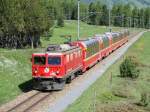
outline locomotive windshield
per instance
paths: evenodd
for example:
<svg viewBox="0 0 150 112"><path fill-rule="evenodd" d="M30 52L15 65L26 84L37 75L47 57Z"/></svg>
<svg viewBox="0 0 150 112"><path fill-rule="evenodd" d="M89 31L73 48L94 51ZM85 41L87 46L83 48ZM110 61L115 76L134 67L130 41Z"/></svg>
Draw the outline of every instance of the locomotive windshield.
<svg viewBox="0 0 150 112"><path fill-rule="evenodd" d="M46 63L46 57L42 56L35 56L34 59L34 64L37 65L45 65Z"/></svg>
<svg viewBox="0 0 150 112"><path fill-rule="evenodd" d="M51 65L60 65L61 63L61 58L59 57L48 57L48 64Z"/></svg>

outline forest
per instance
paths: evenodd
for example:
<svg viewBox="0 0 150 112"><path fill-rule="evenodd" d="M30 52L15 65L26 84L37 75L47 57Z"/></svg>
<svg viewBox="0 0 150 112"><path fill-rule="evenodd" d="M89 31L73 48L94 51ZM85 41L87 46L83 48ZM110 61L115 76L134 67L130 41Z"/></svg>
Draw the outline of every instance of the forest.
<svg viewBox="0 0 150 112"><path fill-rule="evenodd" d="M77 20L77 0L22 0L0 0L0 48L30 48L30 47L34 48L39 47L41 43L40 41L40 37L44 35L45 36L51 36L53 31L53 29L56 25L59 27L63 27L64 25L64 20ZM106 5L101 3L102 2L96 2L88 4L80 2L80 20L89 24L94 25L99 25L108 26L110 22L110 26L125 27L150 28L150 7L144 8L142 8L134 7L129 4L117 4L113 5L111 9ZM110 16L110 20L109 22L109 18Z"/></svg>

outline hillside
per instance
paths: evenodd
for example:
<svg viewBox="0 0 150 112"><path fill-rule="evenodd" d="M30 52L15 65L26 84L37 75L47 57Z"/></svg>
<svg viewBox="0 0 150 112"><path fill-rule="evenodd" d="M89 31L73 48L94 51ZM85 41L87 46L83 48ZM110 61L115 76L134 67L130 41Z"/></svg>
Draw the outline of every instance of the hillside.
<svg viewBox="0 0 150 112"><path fill-rule="evenodd" d="M94 2L95 1L99 1L105 4L111 4L111 6L114 4L120 4L118 3L127 4L128 3L132 5L132 6L143 7L150 7L150 0L80 0L86 3Z"/></svg>

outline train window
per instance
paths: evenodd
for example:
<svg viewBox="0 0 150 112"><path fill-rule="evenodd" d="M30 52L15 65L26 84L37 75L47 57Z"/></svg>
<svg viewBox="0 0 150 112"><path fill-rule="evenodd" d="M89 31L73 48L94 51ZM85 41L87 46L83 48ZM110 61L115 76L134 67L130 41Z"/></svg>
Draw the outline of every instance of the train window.
<svg viewBox="0 0 150 112"><path fill-rule="evenodd" d="M106 36L103 37L104 48L108 47L109 45L109 38Z"/></svg>
<svg viewBox="0 0 150 112"><path fill-rule="evenodd" d="M93 42L87 45L87 51L86 58L87 58L97 53L98 51L99 53L99 42L97 41L93 41Z"/></svg>
<svg viewBox="0 0 150 112"><path fill-rule="evenodd" d="M76 57L76 53L74 51L73 56L75 59Z"/></svg>
<svg viewBox="0 0 150 112"><path fill-rule="evenodd" d="M70 59L72 62L73 58L73 54L70 54Z"/></svg>
<svg viewBox="0 0 150 112"><path fill-rule="evenodd" d="M74 53L76 54L76 58L78 58L78 52Z"/></svg>
<svg viewBox="0 0 150 112"><path fill-rule="evenodd" d="M74 52L74 58L77 58L76 52Z"/></svg>
<svg viewBox="0 0 150 112"><path fill-rule="evenodd" d="M116 34L113 34L113 41L114 43L118 41L118 36L119 38L118 34L114 33Z"/></svg>
<svg viewBox="0 0 150 112"><path fill-rule="evenodd" d="M69 60L69 55L66 55L66 61L68 64Z"/></svg>
<svg viewBox="0 0 150 112"><path fill-rule="evenodd" d="M74 52L73 54L73 58L76 58L76 56Z"/></svg>
<svg viewBox="0 0 150 112"><path fill-rule="evenodd" d="M76 54L76 58L80 57L79 56L77 51Z"/></svg>
<svg viewBox="0 0 150 112"><path fill-rule="evenodd" d="M61 63L61 58L59 57L48 57L48 64L53 65L60 65Z"/></svg>
<svg viewBox="0 0 150 112"><path fill-rule="evenodd" d="M45 65L46 63L46 57L42 56L35 56L34 59L34 64L37 65Z"/></svg>
<svg viewBox="0 0 150 112"><path fill-rule="evenodd" d="M78 51L78 55L80 58L80 51Z"/></svg>

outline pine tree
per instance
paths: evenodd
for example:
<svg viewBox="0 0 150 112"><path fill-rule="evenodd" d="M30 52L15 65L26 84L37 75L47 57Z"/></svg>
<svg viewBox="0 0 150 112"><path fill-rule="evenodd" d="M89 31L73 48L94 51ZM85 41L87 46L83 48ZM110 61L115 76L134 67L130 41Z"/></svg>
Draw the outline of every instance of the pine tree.
<svg viewBox="0 0 150 112"><path fill-rule="evenodd" d="M57 21L57 26L62 27L64 27L64 20L62 16L58 16Z"/></svg>
<svg viewBox="0 0 150 112"><path fill-rule="evenodd" d="M130 18L132 14L131 9L131 8L130 4L126 4L126 6L125 4L123 9L124 19L124 26L126 27L130 27L131 25L131 18Z"/></svg>
<svg viewBox="0 0 150 112"><path fill-rule="evenodd" d="M146 8L144 12L144 20L145 28L150 28L150 8Z"/></svg>
<svg viewBox="0 0 150 112"><path fill-rule="evenodd" d="M96 8L94 3L90 3L89 8L89 24L95 25L96 23Z"/></svg>
<svg viewBox="0 0 150 112"><path fill-rule="evenodd" d="M138 9L139 8L135 7L134 8L132 11L132 25L133 27L137 27L138 25Z"/></svg>
<svg viewBox="0 0 150 112"><path fill-rule="evenodd" d="M102 13L100 23L102 25L108 26L109 22L109 11L106 5L103 5L102 8Z"/></svg>
<svg viewBox="0 0 150 112"><path fill-rule="evenodd" d="M116 26L121 26L119 27L123 26L123 21L124 23L123 19L124 20L123 10L123 6L119 4L120 5L115 5L113 8L114 24Z"/></svg>

